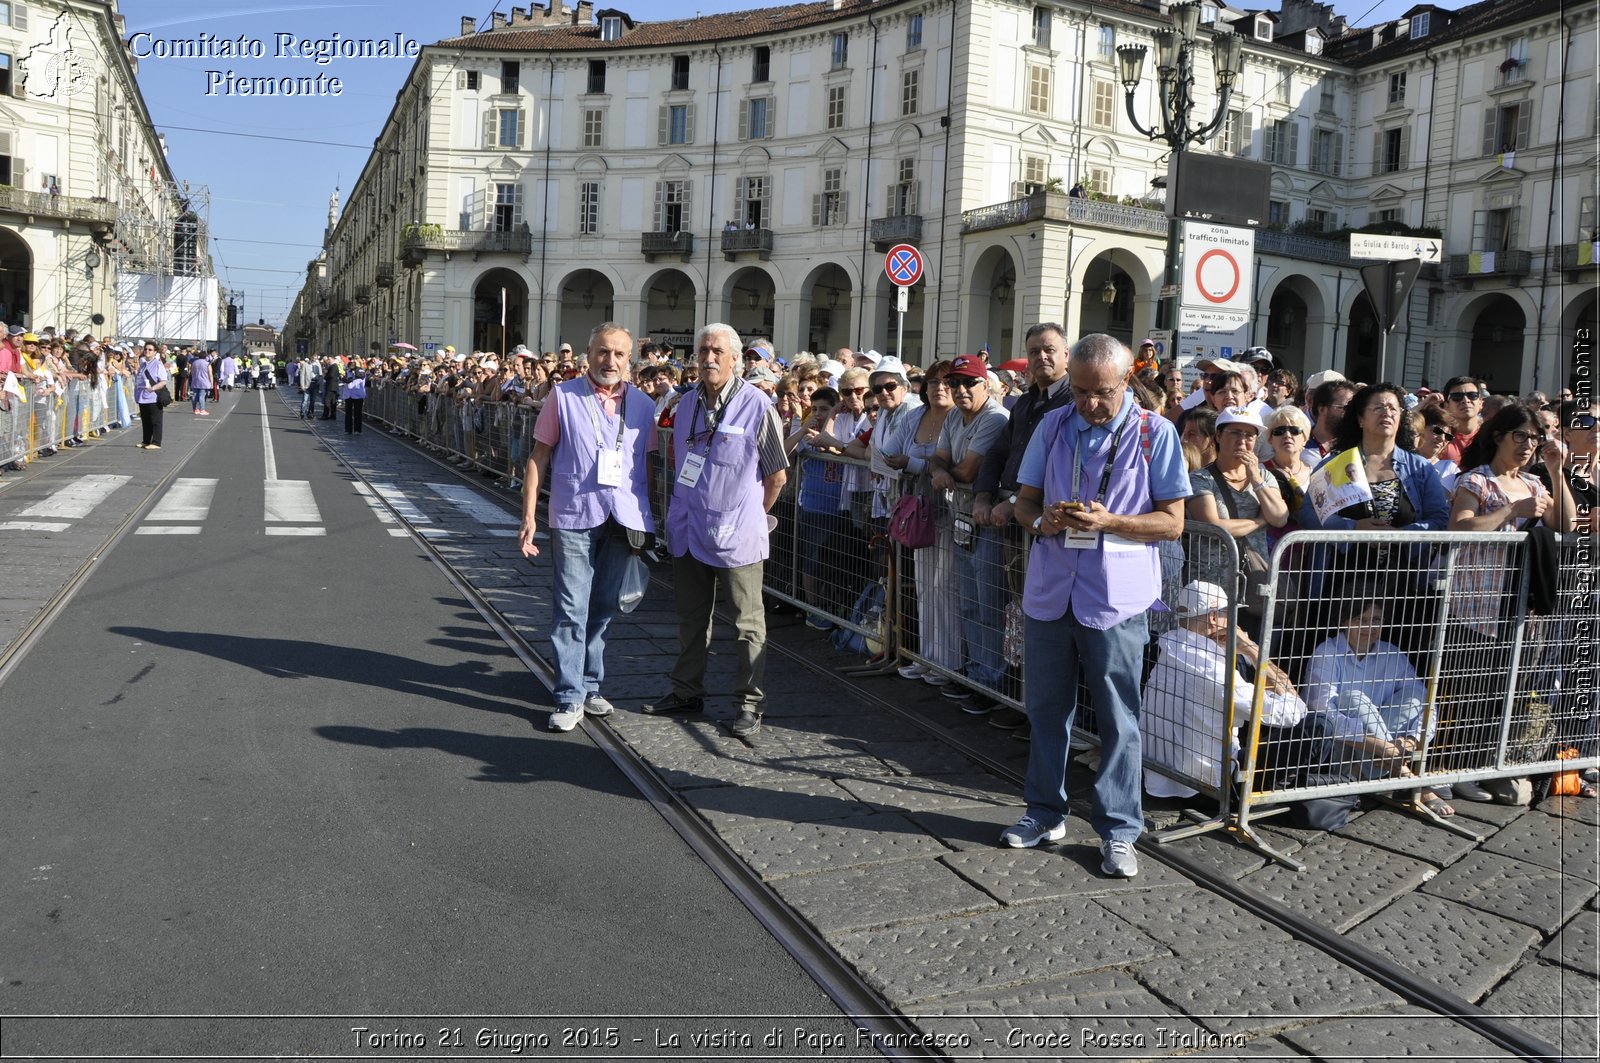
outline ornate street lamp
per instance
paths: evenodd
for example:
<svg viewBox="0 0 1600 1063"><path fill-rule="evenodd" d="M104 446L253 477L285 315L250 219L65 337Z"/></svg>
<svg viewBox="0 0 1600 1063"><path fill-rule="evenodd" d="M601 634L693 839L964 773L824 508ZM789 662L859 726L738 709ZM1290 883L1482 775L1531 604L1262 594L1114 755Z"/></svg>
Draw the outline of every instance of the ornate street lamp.
<svg viewBox="0 0 1600 1063"><path fill-rule="evenodd" d="M1157 98L1160 108L1160 128L1146 128L1135 111L1134 93L1140 83L1148 47L1130 44L1116 48L1128 115L1136 131L1166 144L1176 158L1189 144L1204 142L1221 127L1226 118L1228 102L1243 65L1243 39L1235 33L1215 30L1212 34L1214 72L1218 95L1214 115L1201 125L1190 125L1194 107L1195 53L1199 45L1200 3L1186 2L1171 5L1174 28L1154 31ZM1163 291L1173 292L1159 300L1157 328L1177 329L1177 287L1179 283L1179 219L1174 215L1169 225ZM1176 201L1177 187L1168 187L1169 203Z"/></svg>

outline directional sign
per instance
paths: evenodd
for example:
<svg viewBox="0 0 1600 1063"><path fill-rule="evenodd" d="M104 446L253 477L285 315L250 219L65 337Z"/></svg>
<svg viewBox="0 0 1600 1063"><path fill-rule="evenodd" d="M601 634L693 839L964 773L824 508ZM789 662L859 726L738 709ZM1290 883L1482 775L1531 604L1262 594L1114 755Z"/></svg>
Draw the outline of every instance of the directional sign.
<svg viewBox="0 0 1600 1063"><path fill-rule="evenodd" d="M1183 265L1181 303L1183 307L1249 313L1254 297L1254 230L1203 223L1185 222L1183 230Z"/></svg>
<svg viewBox="0 0 1600 1063"><path fill-rule="evenodd" d="M1390 332L1398 322L1407 299L1420 272L1421 264L1416 258L1404 261L1394 261L1361 267L1360 272L1367 295L1384 332Z"/></svg>
<svg viewBox="0 0 1600 1063"><path fill-rule="evenodd" d="M1357 258L1388 260L1402 260L1414 258L1426 263L1439 261L1442 253L1442 240L1434 238L1352 233L1350 237L1350 257Z"/></svg>
<svg viewBox="0 0 1600 1063"><path fill-rule="evenodd" d="M902 287L911 286L921 279L923 272L923 259L917 248L908 244L898 244L891 248L886 257L885 272L891 282Z"/></svg>

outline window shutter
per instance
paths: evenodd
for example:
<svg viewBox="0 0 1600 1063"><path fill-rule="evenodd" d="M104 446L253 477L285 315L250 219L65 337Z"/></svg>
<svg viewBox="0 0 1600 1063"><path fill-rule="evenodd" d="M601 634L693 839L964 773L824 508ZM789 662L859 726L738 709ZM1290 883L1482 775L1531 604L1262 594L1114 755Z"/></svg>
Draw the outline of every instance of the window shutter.
<svg viewBox="0 0 1600 1063"><path fill-rule="evenodd" d="M776 99L774 95L767 97L767 115L765 133L765 139L770 139L774 138L776 123Z"/></svg>
<svg viewBox="0 0 1600 1063"><path fill-rule="evenodd" d="M1496 123L1498 117L1496 109L1490 107L1485 112L1484 116L1481 154L1485 156L1497 154L1497 146L1495 142Z"/></svg>
<svg viewBox="0 0 1600 1063"><path fill-rule="evenodd" d="M12 3L12 27L19 31L24 31L28 29L28 10L26 4L20 3Z"/></svg>
<svg viewBox="0 0 1600 1063"><path fill-rule="evenodd" d="M664 207L665 189L665 183L658 180L655 184L654 209L653 216L655 220L654 231L667 231Z"/></svg>
<svg viewBox="0 0 1600 1063"><path fill-rule="evenodd" d="M828 223L825 217L825 196L822 194L814 194L813 200L812 223L813 227L820 227Z"/></svg>
<svg viewBox="0 0 1600 1063"><path fill-rule="evenodd" d="M519 107L516 112L516 146L519 150L524 148L526 143L527 124L527 113L525 108Z"/></svg>
<svg viewBox="0 0 1600 1063"><path fill-rule="evenodd" d="M494 147L496 141L496 126L498 118L498 110L491 108L485 112L482 147L486 149Z"/></svg>
<svg viewBox="0 0 1600 1063"><path fill-rule="evenodd" d="M466 75L465 71L458 71L456 78L456 86L458 91L464 91L466 88Z"/></svg>
<svg viewBox="0 0 1600 1063"><path fill-rule="evenodd" d="M694 143L694 117L695 109L693 104L689 104L685 106L685 134L684 139L686 144L690 144Z"/></svg>
<svg viewBox="0 0 1600 1063"><path fill-rule="evenodd" d="M692 231L692 224L691 201L693 184L691 180L686 179L682 182L681 191L680 231Z"/></svg>
<svg viewBox="0 0 1600 1063"><path fill-rule="evenodd" d="M897 186L892 183L887 186L885 200L885 215L891 217L898 216L899 212L897 209Z"/></svg>
<svg viewBox="0 0 1600 1063"><path fill-rule="evenodd" d="M1397 169L1404 170L1409 166L1410 148L1410 138L1411 132L1409 127L1402 127L1399 138L1399 146L1397 164Z"/></svg>
<svg viewBox="0 0 1600 1063"><path fill-rule="evenodd" d="M1531 98L1518 107L1515 146L1517 150L1525 150L1529 144L1531 121L1531 111L1532 107Z"/></svg>
<svg viewBox="0 0 1600 1063"><path fill-rule="evenodd" d="M1288 129L1288 156L1287 163L1292 166L1297 164L1298 156L1298 140L1299 126L1298 122L1291 120Z"/></svg>
<svg viewBox="0 0 1600 1063"><path fill-rule="evenodd" d="M749 100L740 100L738 139L742 141L750 139L749 104Z"/></svg>
<svg viewBox="0 0 1600 1063"><path fill-rule="evenodd" d="M670 108L662 105L658 110L658 146L668 144L669 138Z"/></svg>
<svg viewBox="0 0 1600 1063"><path fill-rule="evenodd" d="M834 224L844 225L848 216L848 192L842 190L835 195L836 202Z"/></svg>
<svg viewBox="0 0 1600 1063"><path fill-rule="evenodd" d="M920 197L920 181L913 181L908 183L907 194L907 204L906 215L916 215L920 213L919 201Z"/></svg>
<svg viewBox="0 0 1600 1063"><path fill-rule="evenodd" d="M1336 132L1333 138L1333 149L1332 172L1333 176L1341 176L1344 152L1344 136L1343 132Z"/></svg>
<svg viewBox="0 0 1600 1063"><path fill-rule="evenodd" d="M1474 211L1473 215L1471 247L1477 251L1486 250L1485 246L1488 211Z"/></svg>
<svg viewBox="0 0 1600 1063"><path fill-rule="evenodd" d="M513 230L520 229L524 220L523 209L524 205L523 186L519 183L513 186Z"/></svg>
<svg viewBox="0 0 1600 1063"><path fill-rule="evenodd" d="M1253 140L1253 112L1243 110L1240 114L1240 120L1236 124L1239 140L1235 153L1243 156L1249 156Z"/></svg>

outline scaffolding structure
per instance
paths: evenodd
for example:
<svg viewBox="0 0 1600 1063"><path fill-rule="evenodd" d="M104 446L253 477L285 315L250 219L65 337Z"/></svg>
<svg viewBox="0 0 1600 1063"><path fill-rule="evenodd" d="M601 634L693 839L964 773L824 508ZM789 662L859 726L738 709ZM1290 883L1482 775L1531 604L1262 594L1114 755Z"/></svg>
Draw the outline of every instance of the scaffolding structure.
<svg viewBox="0 0 1600 1063"><path fill-rule="evenodd" d="M209 253L210 193L208 185L192 186L189 182L167 181L157 183L156 192L148 201L139 197L119 206L116 224L106 244L116 262L118 329L123 335L180 344L209 346L216 343L221 300Z"/></svg>

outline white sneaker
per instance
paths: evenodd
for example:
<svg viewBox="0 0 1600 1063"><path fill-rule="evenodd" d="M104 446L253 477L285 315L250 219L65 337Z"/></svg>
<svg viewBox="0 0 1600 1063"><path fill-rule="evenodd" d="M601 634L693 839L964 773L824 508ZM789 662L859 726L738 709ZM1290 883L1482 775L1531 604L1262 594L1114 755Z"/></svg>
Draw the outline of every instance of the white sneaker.
<svg viewBox="0 0 1600 1063"><path fill-rule="evenodd" d="M1046 841L1059 841L1066 837L1067 829L1064 821L1047 828L1031 815L1025 815L1014 825L1006 829L1001 836L1001 844L1011 848L1033 848Z"/></svg>
<svg viewBox="0 0 1600 1063"><path fill-rule="evenodd" d="M549 729L553 731L566 732L573 730L582 719L585 713L585 708L581 705L567 705L559 708L556 712L552 713L549 719Z"/></svg>
<svg viewBox="0 0 1600 1063"><path fill-rule="evenodd" d="M926 666L915 663L902 666L897 669L899 675L904 678L909 679L920 679L924 677L928 674L928 670Z"/></svg>
<svg viewBox="0 0 1600 1063"><path fill-rule="evenodd" d="M1136 854L1132 843L1118 840L1112 840L1102 844L1102 873L1110 877L1127 878L1136 877L1138 871Z"/></svg>
<svg viewBox="0 0 1600 1063"><path fill-rule="evenodd" d="M605 698L598 694L590 694L585 701L582 711L592 716L603 717L612 715L616 708Z"/></svg>
<svg viewBox="0 0 1600 1063"><path fill-rule="evenodd" d="M941 673L929 670L922 678L922 682L935 687L947 687L951 682L949 678Z"/></svg>

